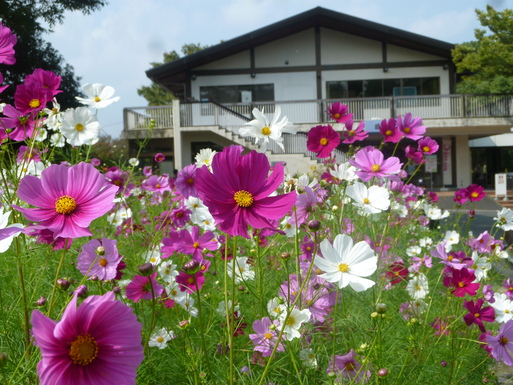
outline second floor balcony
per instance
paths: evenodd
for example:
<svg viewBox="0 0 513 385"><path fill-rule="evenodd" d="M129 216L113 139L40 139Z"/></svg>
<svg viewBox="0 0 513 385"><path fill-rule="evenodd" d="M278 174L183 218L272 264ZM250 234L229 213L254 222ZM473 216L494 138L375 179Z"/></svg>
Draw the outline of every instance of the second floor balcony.
<svg viewBox="0 0 513 385"><path fill-rule="evenodd" d="M151 126L155 132L166 131L164 136L173 137L173 129L178 128L184 130L217 125L235 133L242 124L254 118L251 112L255 107L271 116L278 105L281 109L282 115L286 116L296 127L300 131L306 132L313 125L331 122L330 118L326 112L331 104L338 101L348 105L349 111L353 113L355 121L374 121L378 124L381 120L403 115L409 112L416 116L421 117L428 128L441 134L446 133L446 127L466 128L466 132L472 134L474 131L481 136L509 132L509 128L513 126L513 95L435 95L431 96L417 96L370 98L359 98L340 100L312 100L245 103L221 105L211 101L193 102L175 101L174 105L151 107L126 108L124 112L124 137L128 139L133 138L136 132L145 131Z"/></svg>

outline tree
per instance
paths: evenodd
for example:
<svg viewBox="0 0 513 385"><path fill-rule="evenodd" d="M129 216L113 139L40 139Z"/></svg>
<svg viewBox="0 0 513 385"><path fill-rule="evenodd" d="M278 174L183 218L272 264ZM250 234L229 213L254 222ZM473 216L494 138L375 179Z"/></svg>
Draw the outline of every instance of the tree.
<svg viewBox="0 0 513 385"><path fill-rule="evenodd" d="M513 93L513 10L509 9L498 11L488 4L485 11L475 10L481 26L487 29L475 29L475 36L476 40L462 44L458 44L452 52L453 59L458 73L462 74L462 81L456 86L459 93Z"/></svg>
<svg viewBox="0 0 513 385"><path fill-rule="evenodd" d="M79 105L74 96L81 94L79 80L74 73L73 67L65 63L61 54L48 42L43 39L43 33L51 32L54 25L63 21L65 11L80 11L85 14L89 14L107 4L107 0L0 0L0 18L3 24L11 29L17 36L18 41L15 47L16 64L11 66L0 65L0 70L4 77L4 83L11 85L2 95L2 102L11 102L17 85L22 84L26 75L30 74L37 68L52 71L62 77L61 88L64 92L58 96L62 109Z"/></svg>
<svg viewBox="0 0 513 385"><path fill-rule="evenodd" d="M171 104L174 96L155 83L153 81L150 86L142 86L137 91L138 95L144 97L147 101L149 106L155 106ZM180 55L174 50L163 54L163 62L153 62L149 64L154 68L159 66L179 59ZM210 46L203 46L200 44L191 43L189 44L184 44L181 49L183 55L186 56L202 50Z"/></svg>

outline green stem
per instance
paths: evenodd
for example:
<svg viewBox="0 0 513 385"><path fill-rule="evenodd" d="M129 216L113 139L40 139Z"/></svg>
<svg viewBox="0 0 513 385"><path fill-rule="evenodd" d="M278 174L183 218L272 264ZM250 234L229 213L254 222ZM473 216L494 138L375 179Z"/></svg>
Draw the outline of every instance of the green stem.
<svg viewBox="0 0 513 385"><path fill-rule="evenodd" d="M22 304L23 308L24 320L25 342L27 349L31 347L30 341L31 335L30 337L29 319L27 301L26 294L26 290L22 262L21 264L19 240L16 237L16 244L17 266L20 280L21 288ZM28 356L30 356L30 349L27 353Z"/></svg>
<svg viewBox="0 0 513 385"><path fill-rule="evenodd" d="M197 281L198 280L195 280L196 292L198 304L198 317L200 328L200 333L204 357L206 358L207 368L208 369L211 381L213 381L213 374L212 369L210 365L210 361L208 355L207 357L207 352L208 352L205 340L205 333L202 316L202 312L201 299L199 287Z"/></svg>
<svg viewBox="0 0 513 385"><path fill-rule="evenodd" d="M68 238L66 238L62 253L56 273L53 286L48 309L47 316L51 317L51 312L53 308L54 304L55 296L57 285L57 281L59 278L60 272L62 268L66 253L68 245Z"/></svg>
<svg viewBox="0 0 513 385"><path fill-rule="evenodd" d="M149 329L148 332L145 342L144 346L145 354L150 355L148 346L151 335L155 327L156 321L156 298L152 280L151 275L149 278L150 282L150 286L152 294L152 316Z"/></svg>

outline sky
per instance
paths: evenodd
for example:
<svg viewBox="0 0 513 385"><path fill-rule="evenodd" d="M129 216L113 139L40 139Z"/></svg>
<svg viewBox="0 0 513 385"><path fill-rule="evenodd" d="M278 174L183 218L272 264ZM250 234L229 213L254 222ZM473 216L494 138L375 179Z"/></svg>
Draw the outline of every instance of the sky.
<svg viewBox="0 0 513 385"><path fill-rule="evenodd" d="M44 36L63 56L66 62L74 67L75 74L81 78L81 84L98 83L113 86L120 101L98 112L98 118L105 134L118 138L123 130L123 108L147 106L146 100L137 95L137 89L144 85L152 84L144 72L151 67L150 62L162 62L164 52L176 51L180 53L182 45L192 43L204 45L215 45L319 6L335 11L433 38L454 44L474 40L474 30L480 26L475 13L476 9L484 10L488 3L498 10L513 8L513 0L337 0L111 0L108 5L89 15L78 12L67 12L63 23L54 26L53 32Z"/></svg>

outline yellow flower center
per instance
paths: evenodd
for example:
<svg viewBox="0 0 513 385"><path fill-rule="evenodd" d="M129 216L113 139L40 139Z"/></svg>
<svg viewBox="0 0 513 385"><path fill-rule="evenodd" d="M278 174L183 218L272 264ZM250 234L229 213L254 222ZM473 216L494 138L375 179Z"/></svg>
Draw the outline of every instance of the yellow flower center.
<svg viewBox="0 0 513 385"><path fill-rule="evenodd" d="M188 178L186 182L188 183L186 184L193 184L194 183L194 179L192 178Z"/></svg>
<svg viewBox="0 0 513 385"><path fill-rule="evenodd" d="M328 139L326 138L321 138L320 140L320 144L324 146L327 145L328 141Z"/></svg>
<svg viewBox="0 0 513 385"><path fill-rule="evenodd" d="M349 266L347 264L343 263L340 263L338 267L339 271L344 273L349 271Z"/></svg>
<svg viewBox="0 0 513 385"><path fill-rule="evenodd" d="M157 338L157 342L161 343L164 342L164 338L160 336L158 337Z"/></svg>
<svg viewBox="0 0 513 385"><path fill-rule="evenodd" d="M108 262L105 258L101 258L103 259L100 259L98 263L99 263L99 265L103 267L107 266Z"/></svg>
<svg viewBox="0 0 513 385"><path fill-rule="evenodd" d="M392 135L392 131L391 130L387 130L386 132L385 130L385 135L387 136L391 136Z"/></svg>
<svg viewBox="0 0 513 385"><path fill-rule="evenodd" d="M476 192L472 192L471 194L472 198L476 198L480 195Z"/></svg>
<svg viewBox="0 0 513 385"><path fill-rule="evenodd" d="M64 195L57 199L55 203L55 209L58 213L68 215L66 214L70 214L76 209L77 205L75 199L67 195Z"/></svg>
<svg viewBox="0 0 513 385"><path fill-rule="evenodd" d="M345 365L345 369L349 371L354 371L355 369L353 363L349 362Z"/></svg>
<svg viewBox="0 0 513 385"><path fill-rule="evenodd" d="M503 337L500 339L500 343L503 345L506 345L509 341L509 339L505 337Z"/></svg>
<svg viewBox="0 0 513 385"><path fill-rule="evenodd" d="M474 316L475 318L479 318L480 316L480 314L479 313L475 313Z"/></svg>
<svg viewBox="0 0 513 385"><path fill-rule="evenodd" d="M271 134L271 130L268 126L264 126L261 131L262 134L268 136Z"/></svg>
<svg viewBox="0 0 513 385"><path fill-rule="evenodd" d="M88 365L94 361L98 354L98 346L95 340L89 333L85 335L78 335L75 339L70 345L69 355L72 360L74 364L82 365L83 366Z"/></svg>
<svg viewBox="0 0 513 385"><path fill-rule="evenodd" d="M94 99L95 102L97 103L101 101L101 98L97 96L95 96Z"/></svg>
<svg viewBox="0 0 513 385"><path fill-rule="evenodd" d="M194 248L198 248L200 246L199 242L194 242L193 245Z"/></svg>
<svg viewBox="0 0 513 385"><path fill-rule="evenodd" d="M406 133L410 133L411 129L410 127L405 127L403 131Z"/></svg>
<svg viewBox="0 0 513 385"><path fill-rule="evenodd" d="M348 134L348 135L352 137L353 135L354 137L355 131L354 130L350 130Z"/></svg>
<svg viewBox="0 0 513 385"><path fill-rule="evenodd" d="M42 103L38 100L40 99L32 99L31 101L30 99L29 106L32 108L38 108L41 104Z"/></svg>
<svg viewBox="0 0 513 385"><path fill-rule="evenodd" d="M270 332L266 332L264 335L265 338L269 340L272 339L272 334Z"/></svg>
<svg viewBox="0 0 513 385"><path fill-rule="evenodd" d="M296 322L294 317L290 316L289 317L286 323L288 326L292 326L295 325Z"/></svg>
<svg viewBox="0 0 513 385"><path fill-rule="evenodd" d="M237 204L241 207L249 207L253 204L254 200L252 194L244 190L239 190L241 191L237 191L234 195L234 199Z"/></svg>
<svg viewBox="0 0 513 385"><path fill-rule="evenodd" d="M421 149L423 149L423 152L430 152L430 148L431 147L425 146Z"/></svg>
<svg viewBox="0 0 513 385"><path fill-rule="evenodd" d="M459 283L458 281L458 286L461 288L465 287L465 283L460 281Z"/></svg>
<svg viewBox="0 0 513 385"><path fill-rule="evenodd" d="M77 125L76 123L75 129L80 132L84 130L84 125L80 123L78 123Z"/></svg>
<svg viewBox="0 0 513 385"><path fill-rule="evenodd" d="M380 169L380 165L376 164L374 164L373 166L372 164L371 170L374 172L378 172Z"/></svg>
<svg viewBox="0 0 513 385"><path fill-rule="evenodd" d="M371 201L367 198L364 198L363 200L363 204L369 204L370 202Z"/></svg>
<svg viewBox="0 0 513 385"><path fill-rule="evenodd" d="M339 119L341 115L338 113L336 113L332 116L336 119Z"/></svg>

